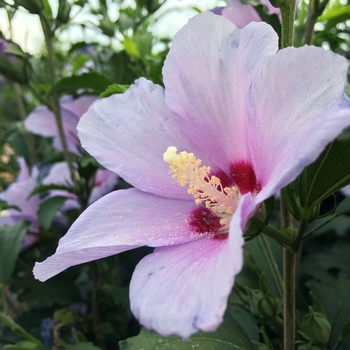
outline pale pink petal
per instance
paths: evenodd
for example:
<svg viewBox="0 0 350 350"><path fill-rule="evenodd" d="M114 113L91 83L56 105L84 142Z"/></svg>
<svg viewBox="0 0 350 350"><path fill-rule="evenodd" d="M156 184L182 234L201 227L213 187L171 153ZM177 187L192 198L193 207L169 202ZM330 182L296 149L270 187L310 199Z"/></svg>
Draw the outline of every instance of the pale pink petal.
<svg viewBox="0 0 350 350"><path fill-rule="evenodd" d="M32 111L24 122L26 129L33 133L46 137L50 137L54 136L58 133L53 113L46 107L38 107Z"/></svg>
<svg viewBox="0 0 350 350"><path fill-rule="evenodd" d="M186 26L181 29L175 37L171 48L164 65L163 71L166 94L166 102L169 108L176 116L176 120L183 133L203 152L222 169L228 173L229 163L247 158L249 154L249 146L246 141L246 120L247 116L246 107L248 100L247 92L256 73L268 58L278 50L278 38L272 27L264 23L252 23L242 29L238 29L226 19L208 12L191 18Z"/></svg>
<svg viewBox="0 0 350 350"><path fill-rule="evenodd" d="M17 160L17 162L20 168L20 171L16 179L17 182L29 180L27 179L30 177L29 172L29 170L24 158L23 157L19 157Z"/></svg>
<svg viewBox="0 0 350 350"><path fill-rule="evenodd" d="M254 8L250 5L241 3L241 0L231 0L227 2L229 3L229 7L223 9L221 15L230 21L238 27L241 28L245 26L251 22L258 22L262 20Z"/></svg>
<svg viewBox="0 0 350 350"><path fill-rule="evenodd" d="M39 208L40 199L40 195L33 195L32 197L28 198L30 194L38 185L37 180L30 177L27 181L15 182L10 185L4 192L0 193L0 198L7 202L10 205L18 206L21 210L21 213L14 209L9 209L8 212L12 215L19 215L25 217L31 221L35 221L37 216L37 212Z"/></svg>
<svg viewBox="0 0 350 350"><path fill-rule="evenodd" d="M84 113L86 113L92 103L98 99L98 97L96 96L89 96L85 95L87 96L82 96L76 99L75 99L71 96L67 96L63 97L60 101L60 105L62 109L67 111L75 115L77 117L78 121Z"/></svg>
<svg viewBox="0 0 350 350"><path fill-rule="evenodd" d="M68 165L66 162L60 162L53 164L47 176L43 179L42 184L47 185L53 184L57 185L70 186L73 184L72 181L71 176Z"/></svg>
<svg viewBox="0 0 350 350"><path fill-rule="evenodd" d="M96 173L95 179L94 186L90 194L88 202L88 205L90 205L100 198L102 197L113 190L118 182L119 178L118 175L108 170L106 170L98 169Z"/></svg>
<svg viewBox="0 0 350 350"><path fill-rule="evenodd" d="M266 6L267 7L270 14L278 14L276 15L280 16L280 9L273 6L269 0L260 0L262 4ZM298 5L299 1L299 0L297 0L296 2Z"/></svg>
<svg viewBox="0 0 350 350"><path fill-rule="evenodd" d="M71 266L113 255L121 252L142 246L149 246L153 247L178 244L201 238L203 234L195 233L188 223L190 213L196 206L194 202L188 201L166 199L142 192L136 189L129 189L112 192L91 205L84 211L71 227L67 234L60 240L56 253L43 262L35 264L34 274L37 279L43 281L57 274Z"/></svg>
<svg viewBox="0 0 350 350"><path fill-rule="evenodd" d="M341 193L345 196L350 196L350 185L347 186L340 190Z"/></svg>
<svg viewBox="0 0 350 350"><path fill-rule="evenodd" d="M185 338L198 331L214 331L221 324L227 304L227 300L233 286L235 277L241 270L243 263L243 232L242 220L247 220L242 217L241 207L251 198L247 195L242 200L239 207L234 215L230 226L229 239L214 239L211 234L197 241L175 246L156 248L154 252L141 260L134 272L130 286L130 296L131 310L142 325L149 329L152 329L164 336L175 335Z"/></svg>
<svg viewBox="0 0 350 350"><path fill-rule="evenodd" d="M306 46L302 48L288 48L280 51L269 60L253 81L249 96L250 104L248 123L247 141L251 153L250 160L262 190L254 200L261 201L271 196L298 176L306 166L314 162L326 146L330 142L346 127L350 125L350 105L343 95L347 74L347 60L340 56L320 48Z"/></svg>
<svg viewBox="0 0 350 350"><path fill-rule="evenodd" d="M78 127L79 137L83 147L105 167L121 176L132 185L142 190L165 197L184 199L191 198L187 193L186 189L180 186L177 181L173 179L168 165L163 159L163 155L169 146L175 146L180 151L192 152L199 158L203 160L203 164L210 166L212 165L202 153L195 149L193 145L182 135L182 131L175 123L172 115L165 104L163 88L150 82L142 77L123 94L116 94L108 98L96 101L80 121Z"/></svg>

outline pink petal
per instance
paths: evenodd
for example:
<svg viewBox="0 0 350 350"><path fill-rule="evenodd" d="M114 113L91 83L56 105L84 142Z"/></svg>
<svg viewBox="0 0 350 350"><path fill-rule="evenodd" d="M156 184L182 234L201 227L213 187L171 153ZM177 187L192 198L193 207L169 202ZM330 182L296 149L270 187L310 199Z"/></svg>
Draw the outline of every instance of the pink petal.
<svg viewBox="0 0 350 350"><path fill-rule="evenodd" d="M38 185L37 180L32 177L25 181L17 182L12 183L6 190L0 194L0 198L7 202L10 205L18 206L21 210L21 213L14 209L9 209L8 211L11 215L20 216L25 218L31 221L35 221L37 216L37 212L39 208L40 199L40 195L34 195L28 199L30 194Z"/></svg>
<svg viewBox="0 0 350 350"><path fill-rule="evenodd" d="M242 29L237 29L232 23L221 17L208 12L194 17L176 35L164 65L163 71L166 94L166 102L169 108L176 116L177 122L184 134L202 151L223 170L229 172L228 165L232 162L244 159L249 156L249 146L246 141L246 114L247 92L258 69L263 65L267 58L276 52L278 48L278 38L272 27L264 23L252 23Z"/></svg>
<svg viewBox="0 0 350 350"><path fill-rule="evenodd" d="M241 28L245 26L251 22L258 22L262 20L254 8L250 5L241 3L241 0L231 0L227 2L229 3L229 7L223 9L221 15L230 21L238 27Z"/></svg>
<svg viewBox="0 0 350 350"><path fill-rule="evenodd" d="M168 165L163 159L163 155L169 146L175 146L181 151L193 152L197 157L203 160L203 164L210 166L212 165L202 153L195 149L183 135L181 130L175 123L172 115L165 104L163 88L150 82L142 77L123 94L118 94L95 102L81 120L78 126L79 137L83 147L101 163L104 167L117 173L134 186L142 190L165 197L184 199L191 198L187 193L186 189L180 186L177 181L173 179Z"/></svg>
<svg viewBox="0 0 350 350"><path fill-rule="evenodd" d="M67 234L60 240L56 253L43 262L35 264L34 273L35 277L41 281L45 280L72 266L112 255L142 246L149 246L154 247L166 245L174 245L199 239L202 235L193 232L188 224L189 215L196 206L192 201L171 200L144 193L136 189L114 191L90 206L85 210L71 227Z"/></svg>
<svg viewBox="0 0 350 350"><path fill-rule="evenodd" d="M154 252L143 259L137 266L130 285L130 294L131 310L142 325L149 329L152 329L164 336L175 335L185 338L198 331L215 331L222 321L227 304L227 300L233 286L235 277L241 270L243 263L243 239L242 222L243 218L241 210L247 199L243 199L230 224L229 239L219 240L210 235L194 242L173 246L156 248ZM249 194L245 198L250 199Z"/></svg>
<svg viewBox="0 0 350 350"><path fill-rule="evenodd" d="M19 157L17 160L17 162L20 168L20 171L16 179L17 182L29 180L27 179L30 177L29 170L24 158L23 157Z"/></svg>
<svg viewBox="0 0 350 350"><path fill-rule="evenodd" d="M59 162L52 165L52 166L47 176L43 179L42 184L45 185L56 184L54 185L72 186L73 183L71 177L68 165L66 162Z"/></svg>
<svg viewBox="0 0 350 350"><path fill-rule="evenodd" d="M38 107L30 113L24 123L26 129L35 134L40 135L44 137L50 137L54 136L58 133L53 113L46 107Z"/></svg>
<svg viewBox="0 0 350 350"><path fill-rule="evenodd" d="M331 52L319 48L306 46L301 48L290 48L280 51L269 60L253 81L250 97L250 107L248 121L247 141L251 154L251 162L258 180L263 189L254 200L262 201L275 193L296 178L306 166L315 161L327 144L333 140L344 128L350 125L350 104L343 96L343 90L346 84L347 62L344 58Z"/></svg>
<svg viewBox="0 0 350 350"><path fill-rule="evenodd" d="M106 170L98 169L96 173L94 186L91 192L89 197L88 204L90 205L105 195L113 190L118 182L119 178L118 175L108 170Z"/></svg>
<svg viewBox="0 0 350 350"><path fill-rule="evenodd" d="M60 101L60 105L62 109L67 111L75 115L77 117L78 121L84 113L86 113L89 108L93 102L97 100L99 98L96 96L82 96L76 99L75 99L71 96L64 96Z"/></svg>

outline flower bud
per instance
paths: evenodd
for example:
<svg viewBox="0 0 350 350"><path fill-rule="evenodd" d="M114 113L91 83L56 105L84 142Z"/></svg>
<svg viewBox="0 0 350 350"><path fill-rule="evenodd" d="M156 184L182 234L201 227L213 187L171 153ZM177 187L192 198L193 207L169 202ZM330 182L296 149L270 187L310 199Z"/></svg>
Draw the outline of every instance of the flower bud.
<svg viewBox="0 0 350 350"><path fill-rule="evenodd" d="M253 290L247 287L245 289L248 295L248 301L250 309L253 315L267 319L274 317L278 313L279 309L278 300L273 298L271 294L266 294L264 295L260 289Z"/></svg>
<svg viewBox="0 0 350 350"><path fill-rule="evenodd" d="M299 333L308 340L313 340L317 343L319 343L323 345L327 344L330 338L331 332L331 326L329 322L325 316L321 313L317 312L313 310L312 306L309 306L309 313L304 316L302 320L302 332Z"/></svg>
<svg viewBox="0 0 350 350"><path fill-rule="evenodd" d="M5 40L0 38L0 74L4 76L8 79L20 83L26 83L27 79L26 73L27 61L25 58L24 53L12 46Z"/></svg>

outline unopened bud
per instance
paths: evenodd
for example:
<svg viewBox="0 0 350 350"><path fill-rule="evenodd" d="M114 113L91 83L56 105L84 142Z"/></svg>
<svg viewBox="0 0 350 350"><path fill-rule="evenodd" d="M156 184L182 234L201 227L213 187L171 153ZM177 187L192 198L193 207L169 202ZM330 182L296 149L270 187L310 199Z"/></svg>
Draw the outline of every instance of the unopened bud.
<svg viewBox="0 0 350 350"><path fill-rule="evenodd" d="M271 294L264 295L261 290L258 289L254 290L247 287L246 286L246 290L248 294L248 301L250 309L253 315L267 319L274 317L278 313L279 309L279 305L278 300L274 298Z"/></svg>
<svg viewBox="0 0 350 350"><path fill-rule="evenodd" d="M310 305L309 307L309 313L304 316L302 320L302 332L298 332L306 339L311 341L312 340L323 345L327 344L330 338L331 332L331 325L327 319L322 313L314 311Z"/></svg>

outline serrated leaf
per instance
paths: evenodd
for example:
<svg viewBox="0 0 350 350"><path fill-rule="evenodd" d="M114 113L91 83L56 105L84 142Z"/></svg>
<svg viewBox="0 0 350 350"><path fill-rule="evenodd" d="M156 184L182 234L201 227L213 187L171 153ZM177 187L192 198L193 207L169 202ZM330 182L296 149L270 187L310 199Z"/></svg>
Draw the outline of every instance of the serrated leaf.
<svg viewBox="0 0 350 350"><path fill-rule="evenodd" d="M130 85L113 84L113 85L108 86L106 90L102 93L100 94L100 98L108 97L114 94L119 93L123 93L129 89Z"/></svg>
<svg viewBox="0 0 350 350"><path fill-rule="evenodd" d="M83 89L89 89L91 92L99 95L106 90L108 86L112 85L114 83L109 78L102 74L98 72L90 72L79 75L75 75L61 79L51 88L50 93L54 93L54 92L66 94L77 94L78 90Z"/></svg>
<svg viewBox="0 0 350 350"><path fill-rule="evenodd" d="M49 198L49 199L41 203L39 209L37 213L38 217L38 221L41 226L46 229L48 229L51 225L52 221L60 207L61 207L68 198L60 196L56 196L56 197Z"/></svg>
<svg viewBox="0 0 350 350"><path fill-rule="evenodd" d="M14 267L15 262L20 251L22 245L23 239L31 224L21 220L16 224L12 226L6 226L0 227L0 284L4 284L10 276Z"/></svg>
<svg viewBox="0 0 350 350"><path fill-rule="evenodd" d="M207 332L209 333L200 332L194 335L187 340L183 340L177 337L163 337L154 332L143 329L139 335L120 342L119 345L121 350L172 350L191 350L195 349L208 350L216 349L225 350L237 349L235 350L252 350L256 349L237 322L230 316L226 315L223 324L214 332Z"/></svg>
<svg viewBox="0 0 350 350"><path fill-rule="evenodd" d="M350 184L350 142L342 142L335 140L329 145L315 162L306 168L300 176L299 185L299 193L301 205L306 209L311 209L323 200L338 190Z"/></svg>

